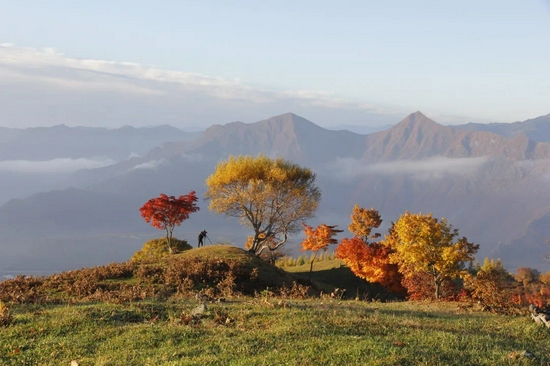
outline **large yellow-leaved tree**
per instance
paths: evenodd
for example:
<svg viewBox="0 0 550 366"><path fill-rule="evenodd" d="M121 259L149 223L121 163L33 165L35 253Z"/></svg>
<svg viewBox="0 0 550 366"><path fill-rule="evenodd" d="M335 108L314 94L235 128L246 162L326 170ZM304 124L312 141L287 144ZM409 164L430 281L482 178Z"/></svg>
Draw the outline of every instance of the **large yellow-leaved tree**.
<svg viewBox="0 0 550 366"><path fill-rule="evenodd" d="M228 216L239 218L240 223L253 229L252 239L249 245L249 251L259 255L265 250L275 250L284 244L288 239L288 235L300 231L302 221L313 217L321 197L320 189L315 185L316 175L310 169L300 166L281 158L271 159L262 154L256 157L248 156L231 156L225 161L219 162L213 174L206 179L207 191L204 196L210 200L209 209L217 213L222 213Z"/></svg>
<svg viewBox="0 0 550 366"><path fill-rule="evenodd" d="M453 279L466 276L465 263L473 260L480 245L469 243L465 237L458 238L458 230L453 228L444 218L439 220L430 214L414 214L406 212L398 219L390 230L389 234L383 244L390 246L395 252L390 255L391 262L398 264L400 272L406 277L412 276L416 273L421 272L427 273L432 277L435 288L435 298L439 299L441 285L445 279Z"/></svg>

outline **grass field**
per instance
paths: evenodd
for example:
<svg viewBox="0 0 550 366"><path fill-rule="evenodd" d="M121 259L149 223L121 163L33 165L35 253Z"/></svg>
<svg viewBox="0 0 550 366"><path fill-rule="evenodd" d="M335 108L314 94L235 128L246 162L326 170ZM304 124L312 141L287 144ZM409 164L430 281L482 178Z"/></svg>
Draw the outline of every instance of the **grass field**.
<svg viewBox="0 0 550 366"><path fill-rule="evenodd" d="M0 329L0 365L69 365L72 359L82 365L546 365L550 364L549 330L538 326L526 317L513 317L460 310L456 303L376 303L350 300L342 301L332 299L298 300L272 299L266 291L261 297L232 299L224 303L207 304L206 312L201 315L190 316L199 302L189 299L162 302L145 301L122 305L99 303L82 303L73 305L17 306L13 308L14 324ZM533 357L521 356L523 350L532 353Z"/></svg>
<svg viewBox="0 0 550 366"><path fill-rule="evenodd" d="M280 295L268 287L254 295L228 297L223 301L208 301L204 310L200 308L201 303L192 296L173 295L163 299L153 298L115 303L66 298L61 304L8 304L11 312L11 323L0 327L0 365L70 365L74 359L80 366L91 365L550 365L550 330L537 325L527 316L505 316L474 311L475 306L452 302L377 302L357 300L352 296L345 300L336 299L326 294L336 287L358 291L364 283L349 275L349 271L336 261L314 263L313 281L326 288L325 294L304 300ZM285 282L288 278L309 276L309 265L288 268L292 273L284 272L230 247L213 246L182 253L182 257L209 258L229 257L252 266L262 266L258 271L271 278L272 283ZM137 283L142 280L133 277L106 280L111 286L117 282Z"/></svg>

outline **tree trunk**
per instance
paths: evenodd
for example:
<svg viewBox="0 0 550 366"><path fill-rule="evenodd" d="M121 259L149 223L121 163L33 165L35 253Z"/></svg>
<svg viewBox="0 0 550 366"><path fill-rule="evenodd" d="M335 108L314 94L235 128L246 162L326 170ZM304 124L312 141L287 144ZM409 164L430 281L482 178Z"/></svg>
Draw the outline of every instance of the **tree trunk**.
<svg viewBox="0 0 550 366"><path fill-rule="evenodd" d="M318 251L316 251L312 260L311 259L310 267L309 278L309 282L311 285L312 275L312 271L314 262Z"/></svg>
<svg viewBox="0 0 550 366"><path fill-rule="evenodd" d="M167 244L169 251L170 255L173 254L173 250L171 244L171 237L172 237L171 233L167 227L166 229L166 234Z"/></svg>

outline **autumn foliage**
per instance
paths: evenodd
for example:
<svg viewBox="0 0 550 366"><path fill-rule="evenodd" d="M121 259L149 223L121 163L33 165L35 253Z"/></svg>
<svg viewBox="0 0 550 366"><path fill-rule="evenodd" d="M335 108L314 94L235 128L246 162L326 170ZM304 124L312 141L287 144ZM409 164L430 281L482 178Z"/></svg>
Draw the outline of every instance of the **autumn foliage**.
<svg viewBox="0 0 550 366"><path fill-rule="evenodd" d="M333 237L339 233L344 231L342 230L336 229L337 225L331 226L324 224L319 225L315 229L310 226L303 224L305 237L301 244L303 250L310 250L315 252L315 254L311 261L310 268L310 281L313 267L314 260L319 250L327 251L329 245L338 243L337 239Z"/></svg>
<svg viewBox="0 0 550 366"><path fill-rule="evenodd" d="M328 249L328 245L332 244L336 244L339 242L334 237L338 233L344 231L342 230L336 229L337 225L331 226L324 224L319 225L315 229L310 226L303 224L305 237L301 244L303 250L310 250L316 252L320 250L326 251Z"/></svg>
<svg viewBox="0 0 550 366"><path fill-rule="evenodd" d="M392 251L389 247L384 246L379 243L368 243L359 237L355 237L350 239L346 238L342 239L335 252L337 258L342 259L355 275L368 281L368 282L379 283L390 292L399 293L404 293L404 289L400 282L402 277L398 270L397 265L390 263L389 256Z"/></svg>
<svg viewBox="0 0 550 366"><path fill-rule="evenodd" d="M369 239L373 239L382 236L378 233L372 233L372 230L379 227L382 223L381 217L378 211L373 208L369 209L363 208L356 204L353 209L351 217L351 222L347 229L355 236L361 238L367 243Z"/></svg>
<svg viewBox="0 0 550 366"><path fill-rule="evenodd" d="M208 189L204 197L210 201L209 208L214 212L238 218L241 224L251 228L253 233L249 247L249 251L258 255L267 250L275 250L283 245L287 240L289 235L300 231L300 222L313 216L321 197L320 190L315 186L316 175L311 170L297 165L281 158L273 159L260 155L256 157L248 156L230 156L228 160L219 163L214 173L207 178L206 183Z"/></svg>
<svg viewBox="0 0 550 366"><path fill-rule="evenodd" d="M187 220L191 213L198 211L200 208L195 204L198 200L195 191L190 191L187 195L183 195L178 197L162 194L158 197L149 200L139 210L143 218L154 227L166 231L166 236L169 252L173 253L172 243L173 231L175 227L180 225L182 221Z"/></svg>
<svg viewBox="0 0 550 366"><path fill-rule="evenodd" d="M429 214L412 214L406 211L393 226L384 243L395 251L390 256L391 262L399 265L399 271L407 278L419 272L427 273L432 277L435 298L439 299L441 295L441 287L444 282L466 276L465 263L474 260L474 256L480 246L469 242L465 237L459 238L458 230L453 228L445 219L438 219Z"/></svg>
<svg viewBox="0 0 550 366"><path fill-rule="evenodd" d="M476 301L480 304L487 310L498 312L508 312L513 305L513 292L512 290L515 286L514 279L505 269L500 260L490 260L486 258L484 263L475 275L466 277L465 282L465 287L470 293L472 300Z"/></svg>
<svg viewBox="0 0 550 366"><path fill-rule="evenodd" d="M380 283L386 290L396 293L404 293L404 289L401 284L401 275L398 271L397 265L390 263L389 256L392 252L391 248L384 246L379 243L373 243L369 240L380 237L380 233L373 233L373 230L377 228L382 224L382 220L378 211L373 208L369 209L363 208L356 204L353 209L351 216L351 222L347 229L355 236L350 239L346 238L342 239L335 252L337 258L342 259L355 275L369 282L376 283Z"/></svg>

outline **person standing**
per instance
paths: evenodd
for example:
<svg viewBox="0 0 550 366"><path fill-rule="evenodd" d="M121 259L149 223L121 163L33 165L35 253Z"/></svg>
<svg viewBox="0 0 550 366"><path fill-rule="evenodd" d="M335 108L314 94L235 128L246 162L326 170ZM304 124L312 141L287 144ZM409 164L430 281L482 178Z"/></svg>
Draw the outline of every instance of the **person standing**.
<svg viewBox="0 0 550 366"><path fill-rule="evenodd" d="M206 237L207 232L206 230L202 230L199 235L198 238L198 247L200 247L204 245L203 243L204 237Z"/></svg>

